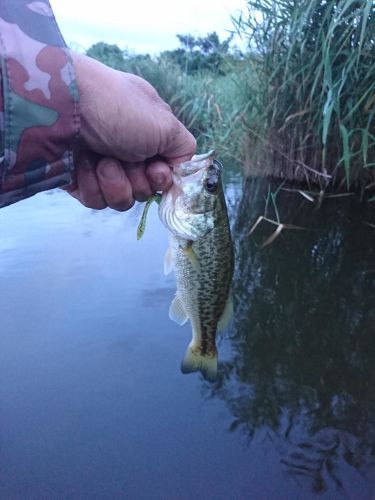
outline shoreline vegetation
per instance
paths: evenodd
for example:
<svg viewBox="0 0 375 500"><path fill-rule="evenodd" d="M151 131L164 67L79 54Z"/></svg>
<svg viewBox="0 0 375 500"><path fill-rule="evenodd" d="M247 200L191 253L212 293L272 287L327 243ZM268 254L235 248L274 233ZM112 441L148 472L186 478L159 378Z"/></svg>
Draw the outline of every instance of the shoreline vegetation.
<svg viewBox="0 0 375 500"><path fill-rule="evenodd" d="M249 0L246 12L232 22L235 30L246 43L246 52L242 51L233 45L232 35L222 42L215 32L199 38L189 35L177 35L181 48L161 53L156 59L147 54L133 54L101 41L88 49L87 54L119 70L132 72L148 80L171 106L176 115L195 134L200 151L214 146L225 160L241 166L245 175L266 176L295 185L331 193L358 191L368 194L367 198L375 202L375 4L370 0L255 0Z"/></svg>

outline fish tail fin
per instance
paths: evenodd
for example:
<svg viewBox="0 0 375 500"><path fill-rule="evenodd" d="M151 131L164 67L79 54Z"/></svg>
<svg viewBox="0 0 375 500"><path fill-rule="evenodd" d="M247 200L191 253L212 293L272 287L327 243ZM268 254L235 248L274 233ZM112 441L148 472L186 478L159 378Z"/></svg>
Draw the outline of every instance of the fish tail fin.
<svg viewBox="0 0 375 500"><path fill-rule="evenodd" d="M196 348L195 344L190 344L187 349L185 356L181 364L181 370L183 374L190 373L200 371L205 379L211 382L215 382L217 378L217 369L218 365L217 352L210 353L206 355L201 354L200 350Z"/></svg>

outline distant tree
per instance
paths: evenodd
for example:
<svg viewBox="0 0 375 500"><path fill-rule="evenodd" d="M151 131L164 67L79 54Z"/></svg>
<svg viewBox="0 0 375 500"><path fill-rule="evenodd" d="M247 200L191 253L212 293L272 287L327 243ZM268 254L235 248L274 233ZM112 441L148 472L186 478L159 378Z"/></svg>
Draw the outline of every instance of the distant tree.
<svg viewBox="0 0 375 500"><path fill-rule="evenodd" d="M176 35L181 44L184 51L192 52L196 45L196 38L194 37L190 34L184 35L178 34Z"/></svg>
<svg viewBox="0 0 375 500"><path fill-rule="evenodd" d="M181 47L173 51L166 51L162 53L162 57L166 58L178 65L187 73L193 73L197 71L204 70L219 74L225 73L224 66L224 59L229 56L230 46L233 36L232 34L225 40L221 42L217 32L212 32L203 37L195 37L190 34L177 34L177 37L180 42Z"/></svg>
<svg viewBox="0 0 375 500"><path fill-rule="evenodd" d="M117 45L113 44L112 45L104 42L98 42L90 47L87 51L86 54L91 57L98 60L103 63L115 69L121 70L125 70L125 64L124 53Z"/></svg>
<svg viewBox="0 0 375 500"><path fill-rule="evenodd" d="M219 37L215 31L206 35L208 36L201 38L201 37L197 39L197 45L201 51L205 54L210 54L217 53L224 54L228 53L229 45L233 38L233 33L227 39L222 42L221 43Z"/></svg>

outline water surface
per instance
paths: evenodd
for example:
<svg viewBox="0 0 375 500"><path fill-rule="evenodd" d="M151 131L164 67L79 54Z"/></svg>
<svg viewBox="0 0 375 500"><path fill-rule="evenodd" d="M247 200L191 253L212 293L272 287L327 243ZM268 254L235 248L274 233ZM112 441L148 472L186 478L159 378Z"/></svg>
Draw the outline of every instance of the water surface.
<svg viewBox="0 0 375 500"><path fill-rule="evenodd" d="M269 247L259 248L273 229L262 225L249 237L252 224L264 211L265 181L251 181L242 189L236 177L227 183L237 260L233 289L236 313L233 323L219 341L221 362L218 384L211 385L196 374L183 376L178 368L190 338L190 326L179 327L168 319L168 309L175 289L173 276L164 277L161 269L168 239L158 220L156 210L151 210L144 237L139 243L135 236L141 208L122 214L108 210L96 212L83 207L60 190L42 194L0 211L0 319L0 497L13 499L68 498L164 498L178 499L277 498L371 498L375 489L375 431L374 230L362 222L374 222L372 211L364 212L354 200L327 200L318 211L297 193L285 194L278 199L280 215L286 222L308 227L308 231L285 231Z"/></svg>

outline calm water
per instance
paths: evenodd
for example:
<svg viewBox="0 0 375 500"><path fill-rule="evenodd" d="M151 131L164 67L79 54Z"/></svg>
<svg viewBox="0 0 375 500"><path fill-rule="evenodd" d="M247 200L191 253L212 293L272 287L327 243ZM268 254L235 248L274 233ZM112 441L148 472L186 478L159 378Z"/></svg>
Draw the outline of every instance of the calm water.
<svg viewBox="0 0 375 500"><path fill-rule="evenodd" d="M183 377L178 367L190 338L190 326L179 327L168 319L168 309L175 289L173 276L164 277L161 267L168 239L157 218L156 208L151 211L144 238L138 243L135 235L141 207L124 214L86 209L61 191L40 195L0 211L0 324L0 499L197 499L245 499L375 498L375 249L375 230L362 222L374 222L374 213L361 211L354 199L327 200L319 210L296 193L280 193L277 202L282 221L307 227L305 231L287 230L265 249L260 246L275 228L264 223L249 237L249 230L258 216L263 214L267 182L251 181L242 189L234 178L228 188L237 259L233 289L236 314L230 329L219 341L221 366L218 384L211 385L196 374Z"/></svg>

